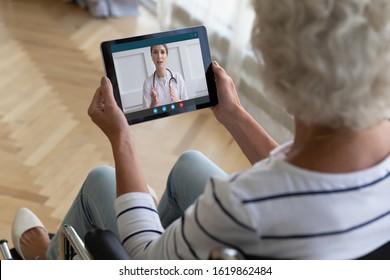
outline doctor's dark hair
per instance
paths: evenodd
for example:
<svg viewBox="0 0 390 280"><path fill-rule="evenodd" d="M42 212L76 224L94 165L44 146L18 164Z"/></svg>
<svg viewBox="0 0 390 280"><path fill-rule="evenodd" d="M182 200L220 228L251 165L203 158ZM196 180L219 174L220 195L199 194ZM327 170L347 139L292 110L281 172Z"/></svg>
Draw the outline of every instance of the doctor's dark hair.
<svg viewBox="0 0 390 280"><path fill-rule="evenodd" d="M166 52L167 56L168 54L168 48L166 44L161 44L164 48ZM150 48L150 52L152 55L153 47L157 46L158 45L153 45L155 46L151 46Z"/></svg>
<svg viewBox="0 0 390 280"><path fill-rule="evenodd" d="M254 50L260 53L264 61L263 78L266 94L297 118L309 124L315 124L338 128L347 128L355 130L366 129L390 117L390 0L382 0L257 0L253 2L256 15L252 31L252 45Z"/></svg>

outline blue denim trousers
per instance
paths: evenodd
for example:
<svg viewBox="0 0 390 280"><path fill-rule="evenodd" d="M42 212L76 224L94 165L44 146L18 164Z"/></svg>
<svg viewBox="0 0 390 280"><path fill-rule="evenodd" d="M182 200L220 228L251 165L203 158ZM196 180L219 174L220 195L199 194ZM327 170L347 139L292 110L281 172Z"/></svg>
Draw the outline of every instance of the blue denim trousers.
<svg viewBox="0 0 390 280"><path fill-rule="evenodd" d="M115 171L112 167L102 166L94 169L89 173L84 183L64 219L60 228L65 224L71 225L76 231L82 240L88 231L95 227L109 229L119 237L114 203L116 196L116 186ZM181 217L186 208L192 204L203 192L206 184L210 177L215 176L226 176L226 173L201 153L196 151L189 151L182 154L173 167L168 177L166 188L159 202L158 210L162 224L165 228L169 225L176 219ZM47 252L47 259L58 259L59 249L59 231L52 239Z"/></svg>

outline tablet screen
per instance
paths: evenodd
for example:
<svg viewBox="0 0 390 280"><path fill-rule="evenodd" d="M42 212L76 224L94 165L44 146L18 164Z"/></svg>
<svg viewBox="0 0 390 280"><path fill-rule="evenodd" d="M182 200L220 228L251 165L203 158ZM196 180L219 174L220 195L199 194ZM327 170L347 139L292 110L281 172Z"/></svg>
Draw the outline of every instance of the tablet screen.
<svg viewBox="0 0 390 280"><path fill-rule="evenodd" d="M119 107L123 110L129 124L133 124L213 106L217 104L217 99L214 76L211 69L211 58L206 30L204 26L197 26L188 28L157 33L134 37L114 40L101 43L101 50L106 73L113 86L115 98Z"/></svg>

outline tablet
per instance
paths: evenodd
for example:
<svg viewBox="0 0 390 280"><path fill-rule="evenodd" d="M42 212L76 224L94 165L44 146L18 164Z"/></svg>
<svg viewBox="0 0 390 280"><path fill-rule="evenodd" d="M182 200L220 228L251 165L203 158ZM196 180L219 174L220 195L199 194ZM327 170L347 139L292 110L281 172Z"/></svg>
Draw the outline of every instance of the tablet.
<svg viewBox="0 0 390 280"><path fill-rule="evenodd" d="M100 47L107 77L111 80L116 101L124 113L129 124L134 124L214 106L218 103L214 75L211 68L211 59L206 28L203 25L181 29L168 31L145 35L102 42Z"/></svg>

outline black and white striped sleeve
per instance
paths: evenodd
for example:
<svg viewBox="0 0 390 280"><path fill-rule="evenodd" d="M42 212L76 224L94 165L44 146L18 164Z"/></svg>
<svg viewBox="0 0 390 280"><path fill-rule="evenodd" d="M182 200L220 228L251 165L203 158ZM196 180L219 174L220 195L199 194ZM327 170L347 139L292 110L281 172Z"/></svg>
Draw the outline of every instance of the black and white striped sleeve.
<svg viewBox="0 0 390 280"><path fill-rule="evenodd" d="M163 234L164 230L162 226L152 197L146 193L129 193L116 198L115 205L117 216L118 227L121 243L132 258L137 259L150 244L154 240L158 238Z"/></svg>

